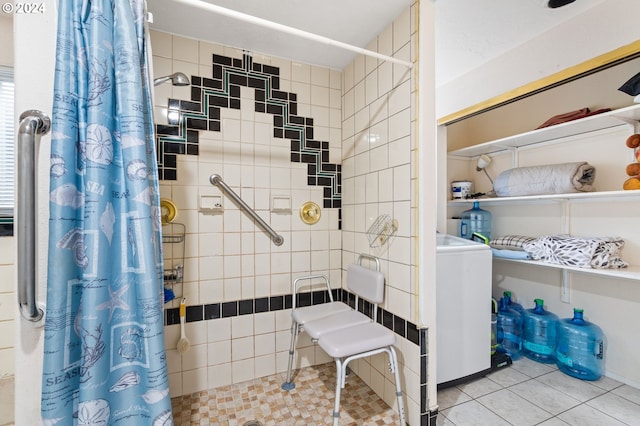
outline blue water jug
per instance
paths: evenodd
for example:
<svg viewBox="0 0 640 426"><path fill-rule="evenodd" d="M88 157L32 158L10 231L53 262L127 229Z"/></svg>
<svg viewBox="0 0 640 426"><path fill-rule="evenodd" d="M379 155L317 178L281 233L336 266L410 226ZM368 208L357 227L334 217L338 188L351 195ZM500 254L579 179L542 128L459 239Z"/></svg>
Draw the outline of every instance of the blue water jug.
<svg viewBox="0 0 640 426"><path fill-rule="evenodd" d="M500 301L497 317L497 334L498 352L506 353L512 360L518 360L522 355L522 315L515 310L509 307L507 298L502 297Z"/></svg>
<svg viewBox="0 0 640 426"><path fill-rule="evenodd" d="M474 201L472 209L462 212L461 216L460 231L460 235L462 238L471 239L474 232L482 235L490 240L491 236L492 216L490 212L479 208L479 201Z"/></svg>
<svg viewBox="0 0 640 426"><path fill-rule="evenodd" d="M524 309L522 305L518 303L513 300L512 292L510 291L504 291L502 296L508 300L508 306L512 309L516 310L517 311L522 315L525 309Z"/></svg>
<svg viewBox="0 0 640 426"><path fill-rule="evenodd" d="M558 329L556 355L558 368L563 372L573 377L585 380L597 380L602 376L604 352L604 335L600 327L583 319L583 309L574 309L574 317L558 320Z"/></svg>
<svg viewBox="0 0 640 426"><path fill-rule="evenodd" d="M556 362L556 355L555 351L556 345L558 316L544 309L544 301L541 299L534 299L535 307L532 309L525 309L523 316L523 354L528 358L543 363L552 363Z"/></svg>

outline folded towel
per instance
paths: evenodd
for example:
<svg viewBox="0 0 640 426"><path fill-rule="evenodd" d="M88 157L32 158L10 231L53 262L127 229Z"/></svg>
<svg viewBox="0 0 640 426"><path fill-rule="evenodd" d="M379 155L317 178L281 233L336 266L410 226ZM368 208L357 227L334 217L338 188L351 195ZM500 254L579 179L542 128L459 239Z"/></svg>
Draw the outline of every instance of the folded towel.
<svg viewBox="0 0 640 426"><path fill-rule="evenodd" d="M515 196L536 195L594 191L595 168L586 162L567 163L538 166L513 168L500 173L494 181L494 190L497 196Z"/></svg>
<svg viewBox="0 0 640 426"><path fill-rule="evenodd" d="M492 248L492 252L494 257L510 259L514 259L523 260L531 259L528 253L519 250L499 249Z"/></svg>
<svg viewBox="0 0 640 426"><path fill-rule="evenodd" d="M588 238L574 237L567 235L550 235L538 238L523 245L525 250L535 260L541 260L549 263L586 268L603 269L613 269L624 268L629 265L619 256L624 244L624 240L617 237Z"/></svg>

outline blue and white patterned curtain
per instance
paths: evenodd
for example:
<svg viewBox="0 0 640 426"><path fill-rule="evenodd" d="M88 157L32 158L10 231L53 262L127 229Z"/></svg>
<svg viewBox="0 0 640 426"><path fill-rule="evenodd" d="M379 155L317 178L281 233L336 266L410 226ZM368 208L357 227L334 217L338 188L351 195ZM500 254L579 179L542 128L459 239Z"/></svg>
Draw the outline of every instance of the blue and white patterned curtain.
<svg viewBox="0 0 640 426"><path fill-rule="evenodd" d="M162 260L158 188L146 43L145 0L59 0L59 6L50 173L50 215L47 306L45 327L42 417L45 425L172 425L163 331Z"/></svg>

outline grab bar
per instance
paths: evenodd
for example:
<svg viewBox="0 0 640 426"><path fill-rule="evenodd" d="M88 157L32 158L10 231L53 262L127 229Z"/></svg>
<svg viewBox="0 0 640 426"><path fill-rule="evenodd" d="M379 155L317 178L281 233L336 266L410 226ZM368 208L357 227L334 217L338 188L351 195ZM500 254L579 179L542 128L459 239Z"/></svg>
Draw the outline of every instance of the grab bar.
<svg viewBox="0 0 640 426"><path fill-rule="evenodd" d="M37 322L41 320L44 314L42 309L37 306L36 299L36 179L36 147L39 142L39 137L49 132L51 125L50 117L38 110L27 110L21 114L17 144L18 145L17 164L18 171L17 176L17 214L15 214L17 226L17 234L18 268L17 272L18 286L18 302L21 316L28 321Z"/></svg>
<svg viewBox="0 0 640 426"><path fill-rule="evenodd" d="M223 180L221 176L217 174L212 174L209 179L211 184L220 187L238 204L242 207L249 216L254 219L263 230L269 234L273 242L277 246L282 245L284 241L283 237L275 232L256 212L241 199L239 195L232 190Z"/></svg>

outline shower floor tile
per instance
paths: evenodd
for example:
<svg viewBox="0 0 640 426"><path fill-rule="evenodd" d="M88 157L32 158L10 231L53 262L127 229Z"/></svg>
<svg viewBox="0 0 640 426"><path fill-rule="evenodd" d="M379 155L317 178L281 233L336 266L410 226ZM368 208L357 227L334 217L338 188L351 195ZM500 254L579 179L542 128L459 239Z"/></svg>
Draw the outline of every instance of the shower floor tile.
<svg viewBox="0 0 640 426"><path fill-rule="evenodd" d="M252 420L258 420L263 426L296 425L317 425L332 424L332 416L335 392L335 364L332 362L298 370L294 377L296 388L291 391L284 391L280 388L285 378L283 374L277 374L237 384L226 386L172 399L174 422L177 426L198 425L240 426ZM347 383L341 394L340 425L390 425L399 423L397 414L383 401L354 373L347 378Z"/></svg>

